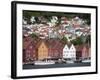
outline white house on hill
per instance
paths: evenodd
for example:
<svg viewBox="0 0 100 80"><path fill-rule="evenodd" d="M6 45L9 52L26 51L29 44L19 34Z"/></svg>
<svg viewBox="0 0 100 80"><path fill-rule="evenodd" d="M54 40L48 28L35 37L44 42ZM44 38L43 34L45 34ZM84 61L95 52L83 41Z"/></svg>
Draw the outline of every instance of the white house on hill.
<svg viewBox="0 0 100 80"><path fill-rule="evenodd" d="M63 49L63 58L64 58L68 59L66 58L70 59L76 59L76 50L74 45L72 43L70 47L68 47L67 43Z"/></svg>

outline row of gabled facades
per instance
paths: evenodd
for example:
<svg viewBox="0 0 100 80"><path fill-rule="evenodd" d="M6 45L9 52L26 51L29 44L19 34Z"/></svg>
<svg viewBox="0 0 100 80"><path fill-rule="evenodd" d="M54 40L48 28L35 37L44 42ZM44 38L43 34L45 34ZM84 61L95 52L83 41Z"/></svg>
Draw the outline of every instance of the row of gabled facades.
<svg viewBox="0 0 100 80"><path fill-rule="evenodd" d="M68 59L76 59L83 58L87 58L91 57L91 47L87 44L77 45L71 44L73 43L67 42L66 44L61 41L62 40L56 39L34 39L30 37L27 37L23 38L23 62L35 61L36 60L42 60L46 58L57 59L61 58Z"/></svg>

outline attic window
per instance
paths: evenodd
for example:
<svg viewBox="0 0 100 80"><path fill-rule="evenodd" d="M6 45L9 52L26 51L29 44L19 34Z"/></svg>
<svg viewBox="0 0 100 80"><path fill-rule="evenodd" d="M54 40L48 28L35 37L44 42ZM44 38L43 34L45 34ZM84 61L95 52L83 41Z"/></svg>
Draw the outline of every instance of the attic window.
<svg viewBox="0 0 100 80"><path fill-rule="evenodd" d="M67 48L66 47L66 49L67 49Z"/></svg>

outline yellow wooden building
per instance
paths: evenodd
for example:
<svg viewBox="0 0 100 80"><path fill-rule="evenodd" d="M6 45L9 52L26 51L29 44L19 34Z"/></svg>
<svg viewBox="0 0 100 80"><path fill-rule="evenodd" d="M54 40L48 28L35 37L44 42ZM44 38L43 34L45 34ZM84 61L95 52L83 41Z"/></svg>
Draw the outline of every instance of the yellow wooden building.
<svg viewBox="0 0 100 80"><path fill-rule="evenodd" d="M48 48L45 43L46 42L42 41L41 42L38 48L38 60L41 60L48 57Z"/></svg>

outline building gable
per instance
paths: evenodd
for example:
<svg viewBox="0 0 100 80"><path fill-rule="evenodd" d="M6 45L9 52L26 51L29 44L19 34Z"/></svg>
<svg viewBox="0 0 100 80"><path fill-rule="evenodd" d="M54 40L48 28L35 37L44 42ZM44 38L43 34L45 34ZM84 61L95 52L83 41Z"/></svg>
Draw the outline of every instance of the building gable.
<svg viewBox="0 0 100 80"><path fill-rule="evenodd" d="M63 58L76 58L76 50L73 44L72 43L71 47L68 47L67 44L66 44L63 50Z"/></svg>
<svg viewBox="0 0 100 80"><path fill-rule="evenodd" d="M70 48L71 51L76 51L76 50L73 44L72 44Z"/></svg>
<svg viewBox="0 0 100 80"><path fill-rule="evenodd" d="M48 57L48 49L44 41L42 41L39 46L38 49L38 60L40 60L44 59Z"/></svg>
<svg viewBox="0 0 100 80"><path fill-rule="evenodd" d="M68 46L66 44L65 47L64 46L63 51L68 50L69 50Z"/></svg>

